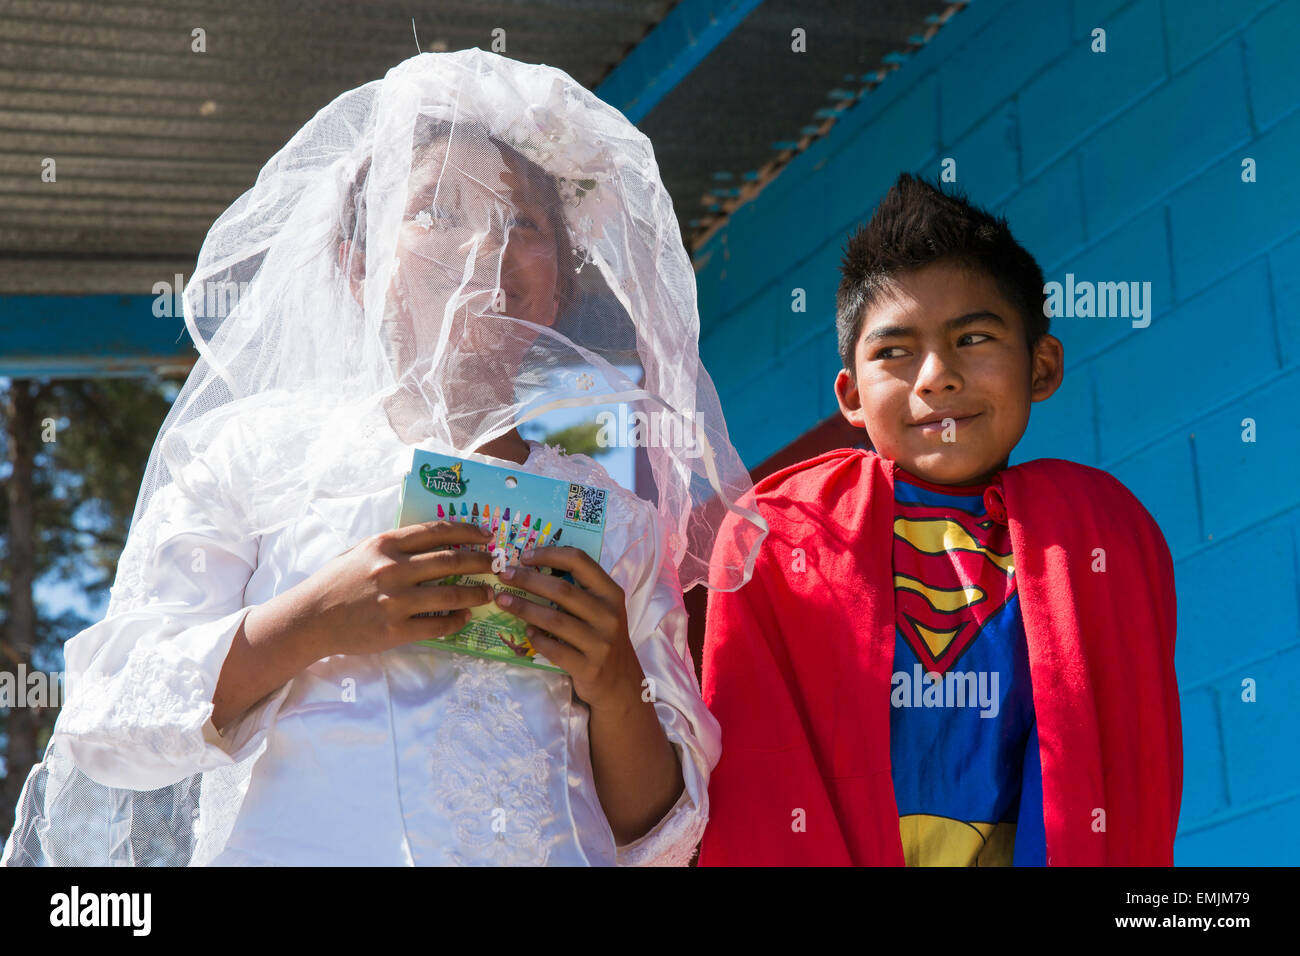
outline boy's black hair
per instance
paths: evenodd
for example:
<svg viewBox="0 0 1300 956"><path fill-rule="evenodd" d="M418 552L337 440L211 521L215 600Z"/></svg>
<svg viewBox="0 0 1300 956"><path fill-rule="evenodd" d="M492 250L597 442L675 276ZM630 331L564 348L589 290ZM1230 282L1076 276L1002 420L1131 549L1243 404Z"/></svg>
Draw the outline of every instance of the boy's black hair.
<svg viewBox="0 0 1300 956"><path fill-rule="evenodd" d="M894 276L943 260L983 272L993 279L1002 295L1021 312L1030 351L1049 328L1042 270L1032 255L1013 238L1005 217L996 217L969 202L958 190L948 194L938 185L904 172L878 205L870 221L848 238L841 265L842 276L836 297L838 345L844 368L855 377L855 349L866 310L878 301L884 287Z"/></svg>

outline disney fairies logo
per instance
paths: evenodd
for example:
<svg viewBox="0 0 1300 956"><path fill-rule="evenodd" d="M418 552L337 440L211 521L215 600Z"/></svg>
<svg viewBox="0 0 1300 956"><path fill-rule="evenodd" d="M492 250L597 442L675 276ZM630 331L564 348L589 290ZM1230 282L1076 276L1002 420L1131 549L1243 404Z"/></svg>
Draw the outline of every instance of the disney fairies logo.
<svg viewBox="0 0 1300 956"><path fill-rule="evenodd" d="M444 497L459 497L464 495L468 481L461 476L461 462L451 466L434 467L428 464L422 465L419 470L419 475L421 483L427 490L436 495Z"/></svg>

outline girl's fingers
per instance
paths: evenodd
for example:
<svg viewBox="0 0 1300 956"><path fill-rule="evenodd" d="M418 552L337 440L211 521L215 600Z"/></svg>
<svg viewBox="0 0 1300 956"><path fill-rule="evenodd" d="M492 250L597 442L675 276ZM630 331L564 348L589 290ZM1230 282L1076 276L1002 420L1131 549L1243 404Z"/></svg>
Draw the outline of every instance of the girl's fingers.
<svg viewBox="0 0 1300 956"><path fill-rule="evenodd" d="M601 642L601 638L584 622L564 612L535 603L524 598L501 591L496 594L495 601L498 606L535 627L548 632L563 640L585 655L593 652Z"/></svg>
<svg viewBox="0 0 1300 956"><path fill-rule="evenodd" d="M451 575L464 575L491 572L492 557L488 552L465 550L437 550L409 555L403 563L403 580L411 584L427 581L433 581Z"/></svg>
<svg viewBox="0 0 1300 956"><path fill-rule="evenodd" d="M411 617L407 619L406 627L409 634L409 641L442 638L455 633L467 624L470 619L470 612L466 610L457 610L445 616L423 617Z"/></svg>
<svg viewBox="0 0 1300 956"><path fill-rule="evenodd" d="M625 599L623 590L596 561L580 549L568 546L554 547L535 548L532 554L521 557L521 562L530 566L545 566L570 572L578 583L608 605L623 607Z"/></svg>
<svg viewBox="0 0 1300 956"><path fill-rule="evenodd" d="M609 611L594 594L577 587L557 576L544 574L539 570L520 565L505 570L498 576L506 583L550 600L575 617L592 624L598 624L600 617L608 615Z"/></svg>
<svg viewBox="0 0 1300 956"><path fill-rule="evenodd" d="M546 657L549 662L565 671L572 677L585 665L586 659L580 652L571 646L550 636L539 633L535 627L527 636L529 641L538 653Z"/></svg>
<svg viewBox="0 0 1300 956"><path fill-rule="evenodd" d="M492 589L485 585L418 585L408 589L409 615L431 611L442 611L469 608L486 604L491 601Z"/></svg>
<svg viewBox="0 0 1300 956"><path fill-rule="evenodd" d="M491 535L478 525L466 522L450 522L442 520L404 526L386 533L399 551L410 554L430 551L436 548L445 548L454 544L484 544L491 540Z"/></svg>

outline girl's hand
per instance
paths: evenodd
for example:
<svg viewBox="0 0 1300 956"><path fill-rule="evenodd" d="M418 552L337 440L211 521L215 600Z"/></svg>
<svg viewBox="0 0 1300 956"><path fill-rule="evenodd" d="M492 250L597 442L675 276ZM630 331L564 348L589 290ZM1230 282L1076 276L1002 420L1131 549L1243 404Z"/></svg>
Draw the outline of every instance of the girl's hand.
<svg viewBox="0 0 1300 956"><path fill-rule="evenodd" d="M306 593L299 607L319 656L374 653L415 641L446 636L462 628L469 618L468 608L489 603L492 590L485 585L434 585L424 584L447 576L489 572L492 558L487 551L451 550L452 545L485 545L492 535L474 524L436 521L393 529L371 536L328 563L302 583ZM452 610L446 617L413 617L417 613Z"/></svg>
<svg viewBox="0 0 1300 956"><path fill-rule="evenodd" d="M551 609L500 591L496 596L496 604L531 625L525 630L529 640L551 663L571 674L575 694L594 711L625 712L640 704L644 675L629 636L624 591L597 562L578 548L563 546L537 548L531 555L526 551L520 561L525 565L543 566L570 572L581 587L528 566L518 566L501 571L499 577L513 586L553 601L558 606Z"/></svg>

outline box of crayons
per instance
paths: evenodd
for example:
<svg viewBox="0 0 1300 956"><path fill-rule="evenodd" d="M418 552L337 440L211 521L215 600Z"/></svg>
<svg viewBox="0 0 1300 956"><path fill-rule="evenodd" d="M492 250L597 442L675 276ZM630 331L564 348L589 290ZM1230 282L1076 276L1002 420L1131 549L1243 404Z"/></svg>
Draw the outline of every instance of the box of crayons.
<svg viewBox="0 0 1300 956"><path fill-rule="evenodd" d="M404 479L397 526L440 520L473 523L490 530L493 536L486 545L456 546L492 552L494 571L518 564L524 549L548 546L574 546L599 562L604 530L606 494L605 489L415 449L411 469ZM470 621L456 634L417 643L549 670L559 670L539 656L525 633L526 622L492 603L472 607ZM495 573L452 575L430 584L487 584L496 592L503 591L550 607L555 605L540 596L503 583ZM427 612L429 616L443 616L448 612ZM573 581L568 572L558 572L567 580ZM537 568L544 573L553 573L550 568Z"/></svg>

